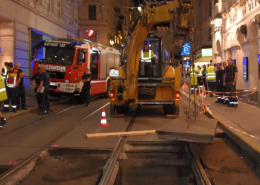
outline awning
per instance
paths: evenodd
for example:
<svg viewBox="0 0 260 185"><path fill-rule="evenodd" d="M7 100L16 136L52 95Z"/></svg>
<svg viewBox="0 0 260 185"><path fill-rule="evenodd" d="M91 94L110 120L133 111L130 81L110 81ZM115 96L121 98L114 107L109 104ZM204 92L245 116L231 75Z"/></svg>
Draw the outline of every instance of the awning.
<svg viewBox="0 0 260 185"><path fill-rule="evenodd" d="M212 59L212 57L202 57L197 59L193 62L195 63L202 62L210 62Z"/></svg>

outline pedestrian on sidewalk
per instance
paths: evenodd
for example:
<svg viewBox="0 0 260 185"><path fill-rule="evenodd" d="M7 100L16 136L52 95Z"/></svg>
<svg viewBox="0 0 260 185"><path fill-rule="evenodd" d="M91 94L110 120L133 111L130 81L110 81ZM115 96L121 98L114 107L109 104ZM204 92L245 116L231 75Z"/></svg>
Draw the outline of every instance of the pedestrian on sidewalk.
<svg viewBox="0 0 260 185"><path fill-rule="evenodd" d="M37 99L38 109L39 113L42 112L42 107L40 99L40 97L37 91L40 85L40 67L38 67L37 72L38 73L36 73L30 78L30 82L32 86L33 88L34 86L34 90L36 101Z"/></svg>
<svg viewBox="0 0 260 185"><path fill-rule="evenodd" d="M49 85L51 81L50 80L50 76L49 74L44 67L41 67L39 71L40 71L40 84L38 89L37 92L39 94L40 102L42 110L39 114L42 115L48 114L50 109L49 92Z"/></svg>
<svg viewBox="0 0 260 185"><path fill-rule="evenodd" d="M216 74L217 92L219 92L215 94L218 95L218 100L214 102L217 103L221 103L222 101L223 83L223 70L220 65L220 63L217 63L216 68Z"/></svg>
<svg viewBox="0 0 260 185"><path fill-rule="evenodd" d="M24 109L24 110L28 110L27 106L26 108L26 103L25 90L23 77L27 74L21 69L20 70L20 66L19 63L15 63L15 69L18 70L18 73L20 77L20 83L18 84L17 93L17 110Z"/></svg>
<svg viewBox="0 0 260 185"><path fill-rule="evenodd" d="M91 75L89 73L89 69L87 68L83 76L82 77L82 81L84 84L82 91L84 95L85 99L86 106L88 107L90 102L90 98L91 82Z"/></svg>
<svg viewBox="0 0 260 185"><path fill-rule="evenodd" d="M7 99L7 95L5 85L4 79L1 75L0 77L0 102L1 102ZM6 118L2 116L4 115L2 113L0 110L0 120L1 118L0 126L0 130L6 122Z"/></svg>
<svg viewBox="0 0 260 185"><path fill-rule="evenodd" d="M213 97L213 92L215 91L216 83L216 76L215 69L212 62L211 62L209 67L206 70L206 80L208 84L208 88L210 88L207 90L211 91L210 93L210 97Z"/></svg>
<svg viewBox="0 0 260 185"><path fill-rule="evenodd" d="M18 70L14 69L14 67L13 63L9 62L7 66L8 68L8 70L6 80L6 90L8 99L4 101L4 111L9 111L9 102L11 101L12 106L12 110L15 114L17 112L16 107L17 109L17 88L20 81L20 79L19 75Z"/></svg>
<svg viewBox="0 0 260 185"><path fill-rule="evenodd" d="M238 71L236 66L232 63L232 59L230 58L228 58L227 63L228 61L228 66L226 68L224 81L223 85L227 86L226 87L226 91L231 93L227 94L229 95L229 102L228 107L235 107L235 109L238 105L238 99L236 93L236 87L237 73Z"/></svg>

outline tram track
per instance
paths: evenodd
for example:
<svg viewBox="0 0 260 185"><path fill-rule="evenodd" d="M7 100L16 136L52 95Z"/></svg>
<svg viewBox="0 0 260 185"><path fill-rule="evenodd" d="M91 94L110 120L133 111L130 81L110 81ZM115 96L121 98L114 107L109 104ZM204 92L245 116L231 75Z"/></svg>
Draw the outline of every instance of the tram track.
<svg viewBox="0 0 260 185"><path fill-rule="evenodd" d="M21 130L30 126L32 126L40 122L41 121L43 121L47 119L65 112L71 109L79 107L81 105L74 105L64 108L63 109L58 111L59 112L50 113L40 118L26 124L12 130L2 134L1 136L4 136L17 131ZM99 96L95 96L91 98L90 101L92 101L98 97Z"/></svg>
<svg viewBox="0 0 260 185"><path fill-rule="evenodd" d="M43 146L38 150L28 157L21 162L17 165L11 168L0 176L0 184L6 184L5 179L13 175L16 171L20 170L30 163L31 159L32 160L41 154L41 152L44 152L49 147L57 141L59 140L77 127L81 124L83 123L83 121L90 117L94 115L98 112L105 107L111 103L109 102L105 104L86 116L78 122L72 126L64 132L60 134L49 142ZM18 129L13 130L12 132L19 130L20 130L29 126L31 126L36 123L47 118L48 117L50 117L65 110L70 110L67 108L65 109L60 111L49 116L45 116L45 117L31 123L27 125L23 126ZM71 106L71 108L77 107L75 106ZM11 184L13 184L12 182Z"/></svg>
<svg viewBox="0 0 260 185"><path fill-rule="evenodd" d="M220 180L215 178L220 177L219 172L228 174L234 171L238 171L242 173L248 173L250 167L243 167L237 170L232 166L227 165L216 171L214 167L210 166L205 156L208 151L208 147L212 147L205 144L196 144L185 142L168 141L164 140L160 141L139 141L133 142L124 136L119 138L114 149L105 149L101 148L97 149L89 148L50 148L49 146L57 141L74 129L71 128L44 146L27 159L16 166L9 172L0 178L0 184L2 184L3 180L17 171L22 169L31 168L25 173L30 175L26 179L21 181L21 185L26 184L30 185L36 183L29 178L37 176L47 184L51 183L72 184L79 183L102 185L111 184L117 185L126 184L133 184L137 185L146 183L155 184L178 184L201 185L220 184L222 183L214 183ZM130 113L131 118L126 127L125 131L131 131L140 113L140 108L138 107ZM74 127L76 127L108 105L107 103L80 120ZM231 158L236 158L236 162L240 159L239 154L234 151ZM218 164L229 159L218 159L218 155L214 157ZM228 142L228 139L216 138L217 143L221 140L222 143ZM223 147L223 143L220 148L219 145L213 152L219 153ZM50 165L54 168L50 173L44 164ZM234 150L231 144L229 150ZM97 178L94 183L93 177ZM73 163L73 167L68 165ZM33 169L37 166L37 171ZM235 174L239 176L242 174Z"/></svg>

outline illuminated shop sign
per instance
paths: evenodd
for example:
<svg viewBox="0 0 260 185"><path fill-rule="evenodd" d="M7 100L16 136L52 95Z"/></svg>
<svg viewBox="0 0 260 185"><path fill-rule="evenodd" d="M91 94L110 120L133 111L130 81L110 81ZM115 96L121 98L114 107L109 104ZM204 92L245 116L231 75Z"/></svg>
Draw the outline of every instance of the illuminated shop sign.
<svg viewBox="0 0 260 185"><path fill-rule="evenodd" d="M202 57L212 57L212 48L208 48L206 49L202 49Z"/></svg>

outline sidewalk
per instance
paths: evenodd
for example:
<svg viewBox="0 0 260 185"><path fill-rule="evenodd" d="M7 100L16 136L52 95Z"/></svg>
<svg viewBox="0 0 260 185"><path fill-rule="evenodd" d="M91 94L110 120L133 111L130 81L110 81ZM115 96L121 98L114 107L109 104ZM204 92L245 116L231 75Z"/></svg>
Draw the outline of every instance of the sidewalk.
<svg viewBox="0 0 260 185"><path fill-rule="evenodd" d="M231 138L242 148L246 151L252 156L260 163L260 110L258 107L248 104L239 101L239 104L237 108L227 106L222 104L216 103L217 97L211 97L210 98L208 94L204 101L208 106L213 115L218 121L220 127L225 131L227 135ZM184 93L188 94L188 89ZM198 102L198 99L195 100ZM199 96L196 97L199 98Z"/></svg>
<svg viewBox="0 0 260 185"><path fill-rule="evenodd" d="M17 110L17 113L13 113L10 108L9 112L4 112L3 109L3 101L1 104L1 112L2 112L4 116L7 120L24 114L28 113L35 110L38 110L38 108L35 96L31 95L30 95L26 97L26 105L28 109L29 110ZM68 97L64 96L60 97L50 97L50 104L51 106L57 104L61 103L68 100Z"/></svg>

